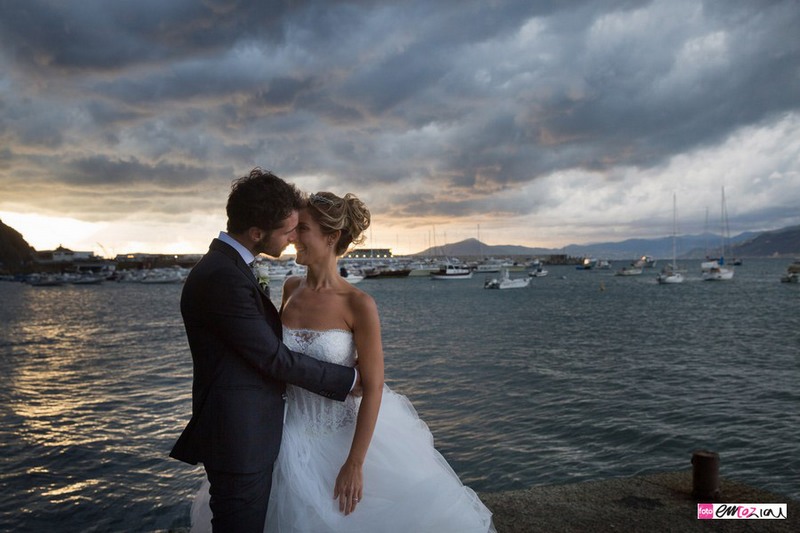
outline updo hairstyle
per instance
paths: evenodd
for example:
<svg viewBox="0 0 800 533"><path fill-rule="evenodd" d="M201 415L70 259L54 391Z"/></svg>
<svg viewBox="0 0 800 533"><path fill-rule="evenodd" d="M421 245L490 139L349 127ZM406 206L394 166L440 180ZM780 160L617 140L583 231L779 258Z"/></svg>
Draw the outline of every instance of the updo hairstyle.
<svg viewBox="0 0 800 533"><path fill-rule="evenodd" d="M335 245L334 249L337 256L344 255L352 243L356 245L363 243L365 239L363 233L370 225L370 213L365 204L354 195L350 193L341 198L330 192L319 192L308 196L308 210L313 219L320 225L324 234L331 234L337 231L341 232L338 240Z"/></svg>

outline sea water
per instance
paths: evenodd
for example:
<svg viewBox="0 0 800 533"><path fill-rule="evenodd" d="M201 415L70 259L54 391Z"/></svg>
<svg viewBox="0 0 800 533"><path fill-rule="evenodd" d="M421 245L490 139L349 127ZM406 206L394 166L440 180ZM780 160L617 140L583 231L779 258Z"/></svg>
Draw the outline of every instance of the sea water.
<svg viewBox="0 0 800 533"><path fill-rule="evenodd" d="M740 266L731 282L701 282L697 262L684 262L688 279L681 285L658 286L652 269L640 276L614 277L612 271L578 271L571 267L549 267L549 276L533 279L528 289L483 290L484 278L438 281L422 278L364 280L357 287L372 295L380 308L388 385L409 397L434 434L435 443L465 483L482 492L690 469L691 452L703 448L720 453L720 475L796 499L800 498L800 317L800 285L779 282L788 260L751 260ZM0 531L154 531L188 527L191 500L204 475L202 469L167 458L190 413L191 361L179 312L180 285L105 284L94 286L37 287L6 281L0 284L0 395L0 487Z"/></svg>

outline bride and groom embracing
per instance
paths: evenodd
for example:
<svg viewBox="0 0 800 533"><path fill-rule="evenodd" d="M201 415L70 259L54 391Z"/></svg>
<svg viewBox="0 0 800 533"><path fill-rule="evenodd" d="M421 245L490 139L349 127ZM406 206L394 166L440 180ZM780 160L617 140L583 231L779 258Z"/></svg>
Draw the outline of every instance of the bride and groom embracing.
<svg viewBox="0 0 800 533"><path fill-rule="evenodd" d="M371 215L359 198L323 192L306 196L273 174L257 169L234 183L227 204L228 225L187 278L181 298L181 309L193 361L192 417L169 455L191 464L203 463L207 476L192 505L192 531L243 532L473 532L494 531L490 513L472 490L465 486L433 446L432 435L406 398L384 386L384 367L378 311L373 299L340 277L336 261L354 243L361 243ZM280 314L259 285L249 265L260 252L277 258L290 242L296 246L298 263L307 266L307 276L286 279Z"/></svg>

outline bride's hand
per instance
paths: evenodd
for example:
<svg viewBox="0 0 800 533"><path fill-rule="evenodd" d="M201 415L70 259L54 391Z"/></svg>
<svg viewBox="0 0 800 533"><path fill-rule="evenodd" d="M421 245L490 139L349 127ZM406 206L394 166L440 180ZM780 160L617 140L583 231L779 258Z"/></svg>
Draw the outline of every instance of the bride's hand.
<svg viewBox="0 0 800 533"><path fill-rule="evenodd" d="M361 499L363 495L363 478L361 465L349 460L343 464L337 477L334 489L334 499L338 499L340 511L347 515L353 512L357 504Z"/></svg>

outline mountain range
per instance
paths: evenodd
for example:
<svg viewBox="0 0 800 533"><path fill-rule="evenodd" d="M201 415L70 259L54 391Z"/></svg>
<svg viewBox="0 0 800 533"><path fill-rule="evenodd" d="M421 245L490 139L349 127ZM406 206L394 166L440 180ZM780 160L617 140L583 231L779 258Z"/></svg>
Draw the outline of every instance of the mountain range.
<svg viewBox="0 0 800 533"><path fill-rule="evenodd" d="M672 236L652 239L630 239L622 241L585 244L573 244L557 249L549 248L527 247L515 245L488 245L473 238L425 250L413 255L420 256L451 256L496 257L519 256L539 257L553 255L565 255L575 257L584 257L588 256L604 259L616 260L637 258L645 255L660 259L670 258L672 254ZM739 258L747 257L800 256L800 225L766 232L745 232L731 238L726 245L726 254ZM709 233L695 235L685 235L676 237L677 258L694 259L720 255L721 236Z"/></svg>
<svg viewBox="0 0 800 533"><path fill-rule="evenodd" d="M422 251L412 255L421 256L439 256L506 257L513 256L542 257L552 255L567 255L573 257L589 256L608 260L632 259L647 255L659 259L670 258L672 254L672 237L664 237L653 239L630 239L618 242L608 242L588 244L571 244L559 249L518 246L520 245L488 245L473 238ZM800 257L800 226L793 226L771 231L742 233L730 239L730 256L738 258L753 257ZM24 270L26 265L31 263L36 250L28 244L19 232L0 221L0 272L18 273ZM676 240L679 259L693 259L719 255L720 235L708 234L679 236Z"/></svg>

